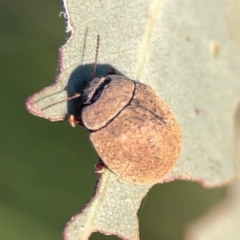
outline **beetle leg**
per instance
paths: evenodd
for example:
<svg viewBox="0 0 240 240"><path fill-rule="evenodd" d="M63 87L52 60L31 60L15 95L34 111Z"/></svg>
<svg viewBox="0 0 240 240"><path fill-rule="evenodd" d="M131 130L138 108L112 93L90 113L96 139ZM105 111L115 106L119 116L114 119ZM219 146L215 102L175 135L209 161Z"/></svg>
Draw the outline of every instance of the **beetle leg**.
<svg viewBox="0 0 240 240"><path fill-rule="evenodd" d="M112 69L109 69L108 74L109 75L116 75L116 72L114 68L110 68Z"/></svg>
<svg viewBox="0 0 240 240"><path fill-rule="evenodd" d="M71 114L68 118L69 119L67 119L71 126L74 127L78 124L81 125L82 125L82 123L81 119L76 118L75 116Z"/></svg>
<svg viewBox="0 0 240 240"><path fill-rule="evenodd" d="M95 170L95 173L99 174L103 172L106 166L101 159L99 159L99 163L98 163L94 166Z"/></svg>

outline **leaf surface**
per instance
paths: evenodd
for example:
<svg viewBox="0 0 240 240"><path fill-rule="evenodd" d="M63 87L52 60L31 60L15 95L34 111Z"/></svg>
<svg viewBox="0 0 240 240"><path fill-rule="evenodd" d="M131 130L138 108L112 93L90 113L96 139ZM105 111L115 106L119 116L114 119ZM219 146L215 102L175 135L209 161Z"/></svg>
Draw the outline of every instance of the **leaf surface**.
<svg viewBox="0 0 240 240"><path fill-rule="evenodd" d="M67 31L70 36L64 46L60 49L59 60L59 73L54 84L33 95L28 99L27 107L30 112L38 116L54 121L64 120L69 114L74 113L74 100L66 102L54 104L81 90L85 82L91 80L96 44L97 34L101 35L100 49L96 76L105 76L111 67L115 68L118 73L151 86L171 107L180 121L184 135L184 147L182 156L169 175L158 181L163 182L179 179L198 181L203 185L209 187L218 186L233 180L236 176L237 172L232 151L234 135L234 113L239 100L240 86L240 59L237 51L229 36L225 19L227 4L227 0L177 1L162 0L134 1L123 0L119 1L86 1L64 0L64 14L67 24ZM131 239L127 233L108 225L106 232L99 226L95 228L107 234L113 233L127 239ZM69 229L78 229L83 225L78 225L79 220L75 220L67 226L66 236L70 236ZM87 214L86 221L93 221L91 215ZM86 237L95 227L91 226L87 231ZM129 224L135 234L136 225ZM142 198L147 192L144 186L142 192ZM113 210L105 208L103 215ZM98 186L99 189L107 189L106 186ZM132 184L132 192L137 187ZM124 204L120 198L118 204ZM86 207L85 212L92 211ZM106 216L106 224L109 222ZM105 195L107 199L111 196ZM84 215L80 215L81 220ZM116 218L120 219L117 214ZM96 213L96 209L92 212Z"/></svg>
<svg viewBox="0 0 240 240"><path fill-rule="evenodd" d="M73 217L66 227L64 233L64 239L69 240L75 240L88 239L92 232L98 231L108 235L110 234L114 234L124 239L128 239L135 240L139 239L139 235L137 211L140 206L142 199L147 193L149 188L148 186L134 185L119 177L107 169L105 169L100 178L96 190L95 195L91 200L84 208L81 213Z"/></svg>

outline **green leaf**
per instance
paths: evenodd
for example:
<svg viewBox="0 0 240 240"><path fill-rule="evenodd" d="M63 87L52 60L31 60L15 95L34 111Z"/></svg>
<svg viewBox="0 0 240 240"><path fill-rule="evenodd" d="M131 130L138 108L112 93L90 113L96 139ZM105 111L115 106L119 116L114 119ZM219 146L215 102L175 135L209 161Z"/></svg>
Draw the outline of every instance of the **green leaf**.
<svg viewBox="0 0 240 240"><path fill-rule="evenodd" d="M239 100L240 84L240 58L234 45L230 39L225 20L227 5L227 0L179 1L158 0L138 1L84 1L64 0L64 14L67 24L67 30L70 36L64 46L60 49L59 60L59 73L54 84L29 98L27 105L28 110L35 115L54 121L63 120L73 111L73 101L57 103L79 91L85 82L91 80L91 74L95 55L97 34L101 36L97 75L107 75L107 70L112 66L120 73L130 78L151 86L171 107L180 121L184 135L184 148L183 153L178 163L168 176L160 180L161 183L177 179L182 179L200 182L204 186L211 187L218 186L231 181L236 177L237 172L232 151L234 135L234 113ZM136 225L129 221L136 213L126 218L125 224L131 228L129 231L115 228L118 223L120 227L122 223L122 210L114 213L114 227L109 220L109 213L114 211L111 207L124 206L123 198L115 198L115 206L104 207L106 202L99 199L110 199L110 194L106 191L112 183L111 189L124 187L118 183L124 181L113 174L109 173L112 177L116 177L116 181L108 181L99 184L98 189L103 189L99 198L95 197L87 208L68 225L66 232L67 239L87 239L91 232L97 230L107 234L115 234L127 239L137 239L136 232ZM104 230L92 220L102 216L101 222L104 226ZM128 192L133 192L140 186L128 184ZM145 195L148 187L141 186L143 191L138 195L139 199ZM137 201L135 212L141 204ZM129 201L136 201L133 194ZM86 234L81 236L81 230Z"/></svg>

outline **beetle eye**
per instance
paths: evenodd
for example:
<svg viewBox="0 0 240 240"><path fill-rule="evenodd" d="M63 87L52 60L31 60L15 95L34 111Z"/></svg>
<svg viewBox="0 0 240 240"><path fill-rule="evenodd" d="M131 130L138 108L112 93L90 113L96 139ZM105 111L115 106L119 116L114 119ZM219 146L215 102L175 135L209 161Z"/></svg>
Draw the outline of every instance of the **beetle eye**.
<svg viewBox="0 0 240 240"><path fill-rule="evenodd" d="M95 102L100 96L102 92L107 86L110 83L111 79L112 78L106 77L95 89L94 91L90 91L86 90L84 91L81 99L82 99L82 102L84 106L90 105L91 104Z"/></svg>
<svg viewBox="0 0 240 240"><path fill-rule="evenodd" d="M87 95L82 95L82 96L81 100L83 104L86 104L88 99Z"/></svg>

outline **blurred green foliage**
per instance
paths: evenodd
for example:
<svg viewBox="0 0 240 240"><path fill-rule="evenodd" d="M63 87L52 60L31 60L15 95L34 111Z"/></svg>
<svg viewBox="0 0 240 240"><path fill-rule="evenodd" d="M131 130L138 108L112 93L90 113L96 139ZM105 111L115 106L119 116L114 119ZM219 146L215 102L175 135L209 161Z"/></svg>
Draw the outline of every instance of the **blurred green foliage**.
<svg viewBox="0 0 240 240"><path fill-rule="evenodd" d="M0 94L1 101L0 138L0 240L7 240L60 240L64 226L71 216L79 212L81 208L91 197L97 177L92 168L97 161L97 156L89 140L87 131L80 127L73 129L66 123L62 122L54 123L30 115L25 108L25 102L28 96L53 82L56 74L58 53L58 49L64 42L66 37L63 17L58 17L61 10L60 0L20 0L1 0L0 5L0 58L1 68L0 75L1 79ZM141 240L157 240L162 239L175 240L180 239L185 226L194 219L200 216L225 195L225 189L206 190L196 183L176 181L171 183L155 186L148 195L139 213L140 217ZM95 240L108 239L119 239L113 236L103 236L98 233L94 233L91 238Z"/></svg>

